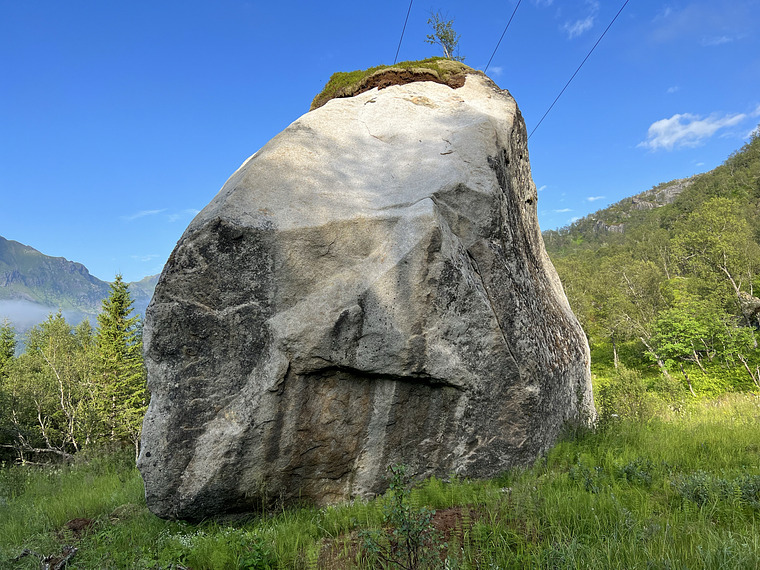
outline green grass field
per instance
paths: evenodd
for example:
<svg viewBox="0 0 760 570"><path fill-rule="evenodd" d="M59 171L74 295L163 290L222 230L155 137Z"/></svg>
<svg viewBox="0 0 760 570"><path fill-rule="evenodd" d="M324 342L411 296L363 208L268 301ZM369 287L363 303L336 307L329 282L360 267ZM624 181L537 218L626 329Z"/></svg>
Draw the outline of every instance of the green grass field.
<svg viewBox="0 0 760 570"><path fill-rule="evenodd" d="M430 525L435 541L420 543L421 548L434 551L432 567L453 569L562 568L694 569L699 568L760 568L760 396L737 393L708 401L692 402L675 410L667 406L632 418L608 417L597 430L570 435L529 469L512 470L491 481L431 480L416 487L408 498L411 514L424 506L437 510ZM190 568L194 570L237 568L366 568L383 566L371 562L365 543L368 529L382 529L385 500L351 503L323 509L286 509L235 520L211 521L196 525L159 520L146 509L141 479L129 453L83 457L72 466L49 468L14 466L0 469L0 568L40 568L40 560L33 553L14 561L26 548L42 556L63 553L65 545L78 548L66 568ZM387 528L374 535L381 541L392 532Z"/></svg>

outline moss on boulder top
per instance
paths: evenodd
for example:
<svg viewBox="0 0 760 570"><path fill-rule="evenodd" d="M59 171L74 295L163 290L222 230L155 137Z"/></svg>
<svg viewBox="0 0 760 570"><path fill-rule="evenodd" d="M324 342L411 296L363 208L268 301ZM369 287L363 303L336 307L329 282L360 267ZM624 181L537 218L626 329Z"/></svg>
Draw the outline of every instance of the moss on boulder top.
<svg viewBox="0 0 760 570"><path fill-rule="evenodd" d="M419 81L431 81L447 85L453 88L461 87L464 83L467 74L483 74L460 62L439 57L435 57L423 60L401 62L391 66L378 66L363 70L358 70L350 72L338 72L333 74L323 90L313 99L310 110L316 109L327 103L330 99L355 96L376 87L380 89L393 85L399 85Z"/></svg>

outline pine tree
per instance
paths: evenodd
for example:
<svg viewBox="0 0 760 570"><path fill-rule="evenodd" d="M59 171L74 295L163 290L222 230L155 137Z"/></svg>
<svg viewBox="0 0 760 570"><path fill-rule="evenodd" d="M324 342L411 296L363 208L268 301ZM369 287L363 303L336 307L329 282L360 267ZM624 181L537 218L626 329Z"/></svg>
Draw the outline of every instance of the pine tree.
<svg viewBox="0 0 760 570"><path fill-rule="evenodd" d="M122 276L117 274L111 286L109 296L103 301L102 310L98 317L98 327L96 333L96 346L100 381L103 392L103 413L112 441L129 440L135 447L135 452L138 452L142 421L147 405L148 399L142 353L142 340L139 316L132 316L132 300L126 283L122 280Z"/></svg>
<svg viewBox="0 0 760 570"><path fill-rule="evenodd" d="M0 377L2 377L4 365L14 357L16 345L15 332L13 328L6 319L0 326Z"/></svg>

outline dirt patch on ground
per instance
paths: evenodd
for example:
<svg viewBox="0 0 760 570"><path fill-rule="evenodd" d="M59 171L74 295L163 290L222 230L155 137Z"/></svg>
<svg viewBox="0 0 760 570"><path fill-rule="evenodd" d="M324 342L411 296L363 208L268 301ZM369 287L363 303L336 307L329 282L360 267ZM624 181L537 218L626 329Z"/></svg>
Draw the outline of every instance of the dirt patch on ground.
<svg viewBox="0 0 760 570"><path fill-rule="evenodd" d="M479 514L468 507L451 507L446 509L438 510L433 517L432 524L445 542L451 543L453 538L456 542L461 543L465 534L470 531Z"/></svg>
<svg viewBox="0 0 760 570"><path fill-rule="evenodd" d="M321 570L343 570L354 567L358 559L361 549L361 541L358 532L354 531L347 535L342 535L334 539L332 538L323 539L318 558L317 567Z"/></svg>
<svg viewBox="0 0 760 570"><path fill-rule="evenodd" d="M93 519L83 518L75 518L65 523L64 527L72 532L81 534L91 527L95 522Z"/></svg>
<svg viewBox="0 0 760 570"><path fill-rule="evenodd" d="M71 539L77 541L90 531L95 524L95 520L87 518L77 518L67 521L57 533L57 537L63 542L67 542Z"/></svg>

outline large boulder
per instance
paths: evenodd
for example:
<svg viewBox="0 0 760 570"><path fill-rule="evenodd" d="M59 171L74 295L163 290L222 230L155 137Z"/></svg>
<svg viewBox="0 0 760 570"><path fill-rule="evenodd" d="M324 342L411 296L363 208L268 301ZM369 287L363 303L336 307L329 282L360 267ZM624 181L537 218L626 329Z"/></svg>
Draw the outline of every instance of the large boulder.
<svg viewBox="0 0 760 570"><path fill-rule="evenodd" d="M164 269L148 310L143 334L151 400L145 420L139 466L145 481L148 507L159 516L192 519L256 508L272 500L326 503L384 492L386 465L404 462L416 476L491 477L515 465L527 464L552 445L567 423L589 422L593 417L588 345L544 249L536 214L537 193L530 172L524 123L513 97L477 72L459 89L432 82L414 82L334 100L300 118L245 162L186 230Z"/></svg>

